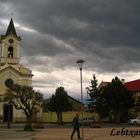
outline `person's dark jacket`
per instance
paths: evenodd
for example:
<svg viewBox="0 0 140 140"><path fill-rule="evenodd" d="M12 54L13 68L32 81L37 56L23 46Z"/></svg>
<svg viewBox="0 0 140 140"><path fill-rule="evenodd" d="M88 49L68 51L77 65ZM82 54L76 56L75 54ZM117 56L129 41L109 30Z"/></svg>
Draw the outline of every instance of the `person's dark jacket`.
<svg viewBox="0 0 140 140"><path fill-rule="evenodd" d="M73 123L73 127L78 128L80 124L79 123L79 118L78 117L74 117L73 120L72 125Z"/></svg>

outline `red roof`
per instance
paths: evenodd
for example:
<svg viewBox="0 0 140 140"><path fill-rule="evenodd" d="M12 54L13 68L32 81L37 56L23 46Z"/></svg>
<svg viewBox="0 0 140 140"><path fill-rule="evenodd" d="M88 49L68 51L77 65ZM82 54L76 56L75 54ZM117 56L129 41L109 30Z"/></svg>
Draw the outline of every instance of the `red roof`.
<svg viewBox="0 0 140 140"><path fill-rule="evenodd" d="M140 79L139 79L137 80L136 80L124 83L125 87L129 90L133 92L139 92L140 90ZM105 86L106 86L111 82L101 82L101 83L98 88Z"/></svg>
<svg viewBox="0 0 140 140"><path fill-rule="evenodd" d="M126 82L125 85L126 88L131 91L140 91L140 79L132 81L129 82Z"/></svg>

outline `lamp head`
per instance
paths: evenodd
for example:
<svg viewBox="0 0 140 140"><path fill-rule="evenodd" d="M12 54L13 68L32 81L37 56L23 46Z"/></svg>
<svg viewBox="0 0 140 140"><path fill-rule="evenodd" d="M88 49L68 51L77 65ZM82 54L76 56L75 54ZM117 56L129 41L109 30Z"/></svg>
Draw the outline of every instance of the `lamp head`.
<svg viewBox="0 0 140 140"><path fill-rule="evenodd" d="M85 61L81 59L75 62L78 64L78 65L80 69L81 70L82 70L82 66Z"/></svg>

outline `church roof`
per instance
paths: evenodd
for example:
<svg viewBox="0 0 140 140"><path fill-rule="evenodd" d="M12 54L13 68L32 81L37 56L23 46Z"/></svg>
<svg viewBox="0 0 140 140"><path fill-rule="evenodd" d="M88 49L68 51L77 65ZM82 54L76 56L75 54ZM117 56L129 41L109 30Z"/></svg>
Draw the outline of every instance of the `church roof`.
<svg viewBox="0 0 140 140"><path fill-rule="evenodd" d="M11 18L10 22L5 35L14 34L17 38L17 35L14 25L12 18Z"/></svg>
<svg viewBox="0 0 140 140"><path fill-rule="evenodd" d="M2 66L1 65L0 72L5 71L8 69L10 69L12 72L12 70L23 76L33 76L32 71L31 70L20 65L12 65L6 64Z"/></svg>
<svg viewBox="0 0 140 140"><path fill-rule="evenodd" d="M12 21L12 17L10 21L5 35L1 35L0 44L2 40L6 38L5 37L12 34L13 35L20 41L21 39L19 35L18 37L16 31L13 20Z"/></svg>

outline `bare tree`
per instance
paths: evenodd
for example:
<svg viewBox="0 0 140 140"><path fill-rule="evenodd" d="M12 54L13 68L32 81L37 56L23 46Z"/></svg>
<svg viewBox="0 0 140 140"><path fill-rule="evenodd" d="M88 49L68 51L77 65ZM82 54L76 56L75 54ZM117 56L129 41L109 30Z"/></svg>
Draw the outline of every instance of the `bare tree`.
<svg viewBox="0 0 140 140"><path fill-rule="evenodd" d="M32 118L33 114L35 114L40 111L40 109L42 105L43 99L43 95L39 92L34 90L33 87L29 86L23 86L16 84L14 85L8 89L6 94L5 95L5 100L9 102L11 104L18 110L23 110L25 114L26 118L26 124L24 128L24 130L32 130Z"/></svg>

